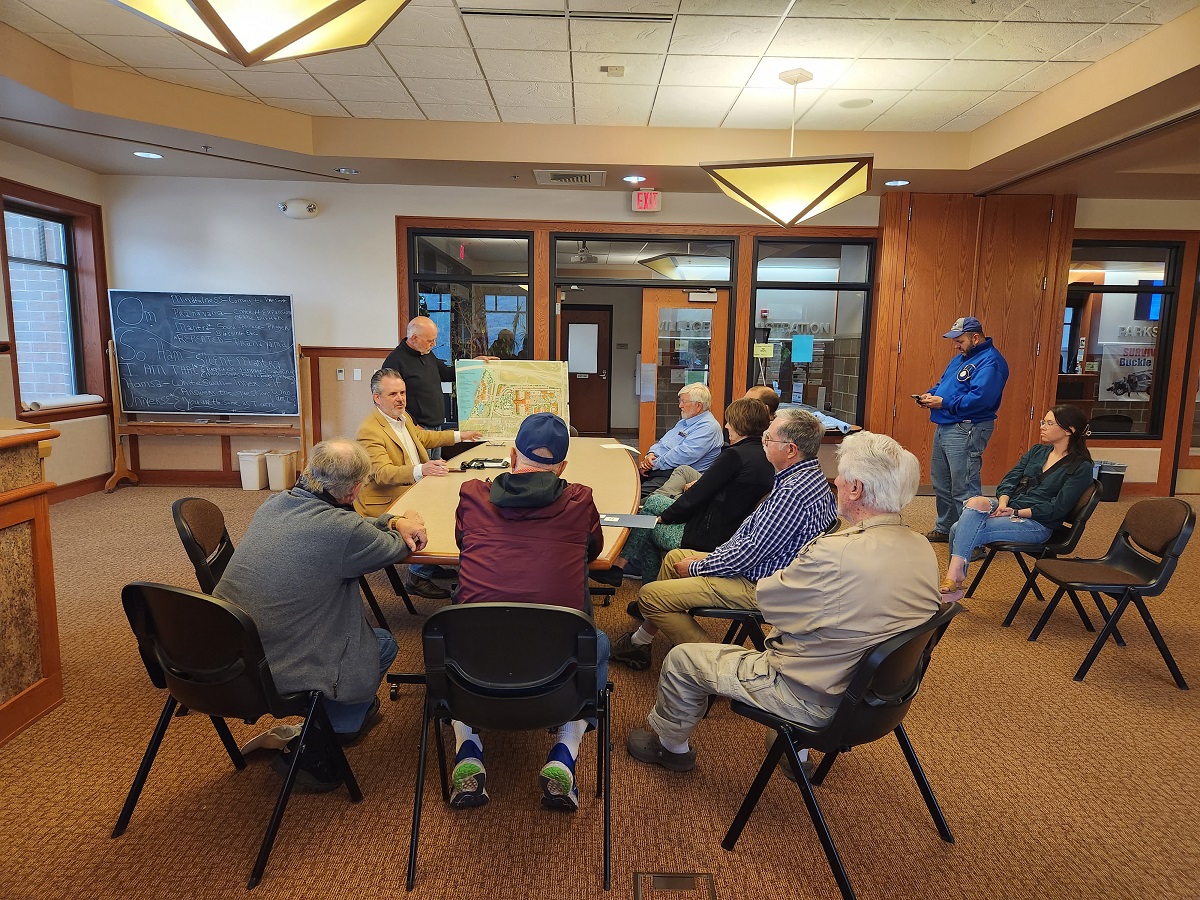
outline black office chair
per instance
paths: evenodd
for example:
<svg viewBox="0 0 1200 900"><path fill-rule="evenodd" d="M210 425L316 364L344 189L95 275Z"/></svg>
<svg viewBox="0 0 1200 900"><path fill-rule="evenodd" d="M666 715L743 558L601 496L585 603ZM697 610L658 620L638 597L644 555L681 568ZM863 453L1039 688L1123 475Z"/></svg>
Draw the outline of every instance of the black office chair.
<svg viewBox="0 0 1200 900"><path fill-rule="evenodd" d="M1099 559L1068 559L1042 560L1035 564L1036 572L1059 586L1028 640L1036 640L1065 592L1077 605L1079 591L1089 591L1105 623L1073 679L1082 682L1110 634L1117 637L1117 623L1131 603L1137 607L1177 686L1185 691L1188 687L1143 598L1161 594L1166 588L1194 529L1195 513L1189 504L1177 498L1154 498L1140 501L1130 507L1107 553ZM1107 595L1118 601L1111 615L1100 595Z"/></svg>
<svg viewBox="0 0 1200 900"><path fill-rule="evenodd" d="M997 554L1004 552L1012 553L1025 577L1025 581L1003 622L1005 628L1011 624L1027 596L1032 591L1040 601L1045 602L1045 598L1037 585L1037 574L1025 559L1026 555L1034 560L1059 558L1073 552L1082 536L1087 523L1100 501L1101 487L1097 480L1083 492L1061 525L1053 531L1045 543L1028 543L1005 541L994 542L986 545L986 554L978 571L965 593L965 598L971 598ZM1077 611L1088 630L1095 630L1081 604L1077 605Z"/></svg>
<svg viewBox="0 0 1200 900"><path fill-rule="evenodd" d="M205 499L190 497L176 500L172 506L172 514L184 548L194 568L201 590L210 595L220 580L234 552L234 547L225 526L223 515L216 505ZM386 630L391 630L365 576L359 578L360 588L379 626ZM390 565L384 569L397 595L402 597L409 612L415 616L417 612L394 567Z"/></svg>
<svg viewBox="0 0 1200 900"><path fill-rule="evenodd" d="M1105 414L1092 417L1088 424L1089 432L1094 434L1105 433L1128 433L1132 431L1133 425L1132 417L1122 414Z"/></svg>
<svg viewBox="0 0 1200 900"><path fill-rule="evenodd" d="M320 690L282 695L276 689L256 627L248 614L237 605L203 594L156 583L136 582L124 587L121 600L138 644L139 652L153 685L170 692L111 836L120 837L127 827L177 704L181 703L209 717L234 766L241 771L247 765L224 720L231 717L251 724L266 714L277 718L304 716L299 742L323 746L342 774L351 800L357 803L363 796L330 724ZM250 890L260 882L296 779L300 752L295 752L247 885Z"/></svg>
<svg viewBox="0 0 1200 900"><path fill-rule="evenodd" d="M441 720L455 719L478 729L521 731L552 728L570 721L594 717L597 721L597 797L603 797L603 887L608 891L611 884L611 747L609 705L613 684L598 685L597 627L590 618L571 608L536 604L479 603L441 608L428 618L423 629L426 692L415 791L407 883L408 891L414 887L429 730L434 725L443 798L448 803L449 793Z"/></svg>
<svg viewBox="0 0 1200 900"><path fill-rule="evenodd" d="M773 729L777 734L722 843L723 849L732 850L776 767L786 752L805 804L843 898L853 900L855 895L811 786L821 784L839 754L894 733L943 841L955 842L904 728L902 722L917 693L933 650L949 623L961 608L957 602L946 604L926 622L881 643L863 657L832 718L821 728L790 721L738 700L731 701L731 710ZM803 748L817 749L825 754L809 781L797 752Z"/></svg>

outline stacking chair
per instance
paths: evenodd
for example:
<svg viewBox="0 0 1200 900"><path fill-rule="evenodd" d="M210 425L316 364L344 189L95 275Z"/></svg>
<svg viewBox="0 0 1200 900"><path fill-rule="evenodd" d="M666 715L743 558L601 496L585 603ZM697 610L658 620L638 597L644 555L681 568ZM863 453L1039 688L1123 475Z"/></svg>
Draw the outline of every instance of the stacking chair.
<svg viewBox="0 0 1200 900"><path fill-rule="evenodd" d="M1118 638L1117 624L1131 603L1137 607L1177 686L1185 691L1188 687L1145 602L1145 598L1161 594L1166 588L1193 531L1196 516L1190 505L1178 498L1155 498L1139 501L1130 507L1107 553L1099 559L1058 559L1038 561L1035 565L1037 573L1059 586L1028 640L1036 640L1065 592L1078 605L1078 592L1089 591L1105 623L1073 679L1082 681L1110 635ZM1118 601L1110 615L1101 595L1107 595Z"/></svg>
<svg viewBox="0 0 1200 900"><path fill-rule="evenodd" d="M203 594L155 583L135 582L123 588L122 602L152 684L170 692L111 836L116 839L125 832L177 704L181 703L202 714L208 715L234 766L241 771L247 765L224 720L231 717L251 724L266 714L277 718L304 716L299 744L321 745L331 755L343 776L351 801L358 802L363 796L330 724L320 690L281 695L276 688L255 626L249 615L237 605ZM260 882L296 779L300 752L295 752L246 887L252 889Z"/></svg>
<svg viewBox="0 0 1200 900"><path fill-rule="evenodd" d="M441 721L455 719L477 728L513 731L541 730L583 718L597 718L597 797L603 797L603 887L608 891L611 884L611 746L609 701L613 684L598 685L597 627L589 617L570 608L536 604L477 603L443 608L430 615L423 628L426 694L415 789L407 882L410 892L414 885L430 725L435 732L443 800L450 801Z"/></svg>
<svg viewBox="0 0 1200 900"><path fill-rule="evenodd" d="M1099 481L1093 481L1092 485L1086 488L1062 524L1053 531L1045 543L1031 543L1000 541L986 545L986 555L977 573L965 593L965 598L971 598L997 554L1003 552L1012 553L1025 577L1025 581L1003 623L1006 628L1011 624L1027 596L1032 591L1040 601L1046 602L1037 584L1037 574L1024 558L1029 556L1033 561L1058 558L1073 552L1082 536L1087 523L1100 501L1101 491ZM1076 608L1087 630L1095 630L1083 607L1077 603Z"/></svg>
<svg viewBox="0 0 1200 900"><path fill-rule="evenodd" d="M234 552L234 547L225 526L223 515L216 505L205 499L191 497L177 500L172 506L172 514L183 545L194 568L201 590L210 595L220 580ZM360 588L380 628L391 630L365 576L359 578ZM388 565L385 571L397 595L401 596L409 612L415 616L417 612L394 566Z"/></svg>
<svg viewBox="0 0 1200 900"><path fill-rule="evenodd" d="M781 718L744 702L733 700L730 709L775 731L777 735L722 843L723 849L732 850L782 756L786 754L831 869L845 900L856 897L811 786L821 784L839 754L894 733L942 840L953 844L953 837L904 728L902 722L920 686L934 648L951 620L962 609L958 603L946 604L926 622L881 643L863 657L831 720L819 728ZM805 747L819 750L825 754L809 781L797 752Z"/></svg>

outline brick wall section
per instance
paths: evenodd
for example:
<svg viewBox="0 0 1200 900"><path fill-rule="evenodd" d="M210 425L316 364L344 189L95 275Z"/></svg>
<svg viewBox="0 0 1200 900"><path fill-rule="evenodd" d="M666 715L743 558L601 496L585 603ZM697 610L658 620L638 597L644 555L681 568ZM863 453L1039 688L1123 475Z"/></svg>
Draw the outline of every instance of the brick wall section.
<svg viewBox="0 0 1200 900"><path fill-rule="evenodd" d="M66 282L64 271L9 261L11 298L21 395L23 399L68 395L75 392ZM6 224L9 255L35 259L46 258L48 248L53 261L54 240L43 245L40 226L33 220L23 217L8 217Z"/></svg>

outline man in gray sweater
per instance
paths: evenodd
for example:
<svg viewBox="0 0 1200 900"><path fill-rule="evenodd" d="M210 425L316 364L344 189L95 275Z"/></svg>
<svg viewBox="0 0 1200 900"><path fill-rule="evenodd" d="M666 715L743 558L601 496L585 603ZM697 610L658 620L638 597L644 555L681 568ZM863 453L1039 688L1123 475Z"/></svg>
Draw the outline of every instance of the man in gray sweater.
<svg viewBox="0 0 1200 900"><path fill-rule="evenodd" d="M357 441L334 439L317 444L295 488L269 498L258 510L213 594L245 608L256 624L276 686L282 693L321 690L332 727L344 745L355 741L379 720L377 690L397 652L397 643L389 631L371 627L364 617L358 577L405 559L410 551L422 549L427 540L423 520L414 512L365 520L351 506L370 471L370 459ZM333 790L342 779L329 761L304 750L298 783L315 790Z"/></svg>

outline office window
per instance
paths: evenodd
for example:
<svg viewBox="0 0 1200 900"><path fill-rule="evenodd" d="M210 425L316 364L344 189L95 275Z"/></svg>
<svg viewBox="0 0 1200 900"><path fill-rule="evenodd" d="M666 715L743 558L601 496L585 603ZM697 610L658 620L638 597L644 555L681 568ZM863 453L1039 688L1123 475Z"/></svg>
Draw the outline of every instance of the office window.
<svg viewBox="0 0 1200 900"><path fill-rule="evenodd" d="M679 281L718 284L730 283L733 242L712 240L614 239L606 235L578 235L555 238L554 278L559 282L609 280L637 282L664 282Z"/></svg>
<svg viewBox="0 0 1200 900"><path fill-rule="evenodd" d="M808 406L851 424L860 424L865 393L866 324L869 320L874 243L803 240L760 240L756 243L750 384L768 384L779 392L782 402Z"/></svg>
<svg viewBox="0 0 1200 900"><path fill-rule="evenodd" d="M69 221L6 204L4 212L4 229L20 395L24 403L59 399L82 393L80 348L75 263Z"/></svg>
<svg viewBox="0 0 1200 900"><path fill-rule="evenodd" d="M1093 434L1117 436L1161 435L1163 406L1170 369L1169 353L1175 305L1179 284L1179 245L1076 241L1072 248L1061 365L1055 400L1079 406L1089 417Z"/></svg>

